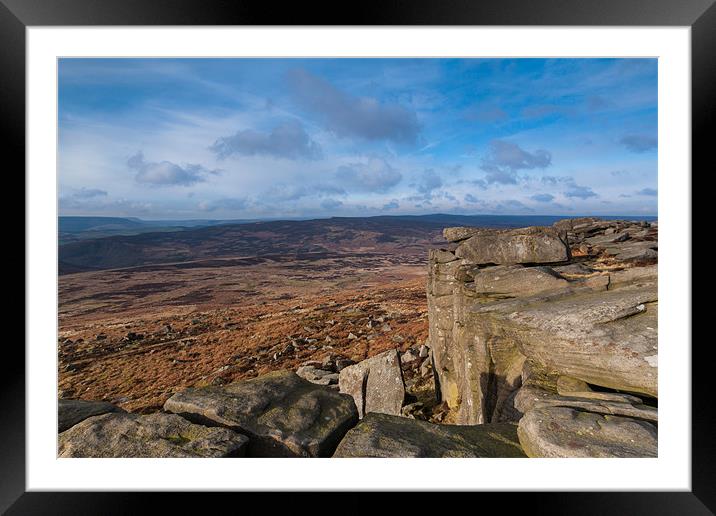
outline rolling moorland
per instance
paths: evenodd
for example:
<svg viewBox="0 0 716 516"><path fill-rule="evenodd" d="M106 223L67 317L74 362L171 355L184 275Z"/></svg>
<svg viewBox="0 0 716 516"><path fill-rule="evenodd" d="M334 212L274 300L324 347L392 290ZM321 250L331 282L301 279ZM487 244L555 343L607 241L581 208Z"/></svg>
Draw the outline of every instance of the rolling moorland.
<svg viewBox="0 0 716 516"><path fill-rule="evenodd" d="M175 390L200 383L229 382L333 355L359 360L393 347L407 349L427 339L427 304L425 292L428 249L443 242L441 233L444 226L476 224L493 227L516 227L531 223L550 224L559 217L510 217L434 215L415 217L336 218L298 221L272 221L237 224L193 220L168 232L164 222L88 217L61 217L60 230L75 235L74 241L59 246L59 386L61 396L112 401L129 410L156 410ZM375 332L365 326L372 317L390 321ZM92 238L96 234L110 229L134 234ZM282 353L291 344L296 352ZM158 232L145 232L151 228L164 228Z"/></svg>

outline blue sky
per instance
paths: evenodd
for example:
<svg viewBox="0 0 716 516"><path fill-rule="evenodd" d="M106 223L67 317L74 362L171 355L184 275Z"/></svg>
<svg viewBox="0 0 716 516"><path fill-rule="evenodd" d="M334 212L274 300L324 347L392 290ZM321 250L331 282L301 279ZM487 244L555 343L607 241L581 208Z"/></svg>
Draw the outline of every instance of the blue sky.
<svg viewBox="0 0 716 516"><path fill-rule="evenodd" d="M61 59L59 66L59 157L60 215L136 216L147 219L311 217L441 213L474 214L655 215L657 210L657 61L653 59Z"/></svg>

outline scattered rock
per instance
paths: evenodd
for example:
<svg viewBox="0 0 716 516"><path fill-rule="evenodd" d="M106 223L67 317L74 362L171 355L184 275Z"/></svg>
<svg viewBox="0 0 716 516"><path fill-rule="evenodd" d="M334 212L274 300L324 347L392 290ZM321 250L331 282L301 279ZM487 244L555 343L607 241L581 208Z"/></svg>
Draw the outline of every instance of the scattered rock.
<svg viewBox="0 0 716 516"><path fill-rule="evenodd" d="M408 364L413 362L419 359L420 358L418 353L412 349L410 349L401 355L400 360L402 364Z"/></svg>
<svg viewBox="0 0 716 516"><path fill-rule="evenodd" d="M210 387L185 390L174 395L164 405L165 410L202 424L226 426L250 437L247 454L253 457L330 457L338 442L348 429L354 425L358 417L355 404L350 397L304 380L291 371L278 371L249 380L230 384L220 388Z"/></svg>
<svg viewBox="0 0 716 516"><path fill-rule="evenodd" d="M323 360L321 364L322 368L323 369L330 372L335 372L335 360L332 356L328 356L323 359Z"/></svg>
<svg viewBox="0 0 716 516"><path fill-rule="evenodd" d="M338 374L328 370L319 369L312 365L299 367L296 371L296 374L300 377L312 383L319 385L332 385L338 383Z"/></svg>
<svg viewBox="0 0 716 516"><path fill-rule="evenodd" d="M102 415L93 416L75 425L59 435L58 457L96 457L109 458L132 457L170 458L177 457L201 457L210 458L243 456L249 439L245 436L225 428L210 428L192 423L176 415L159 413L144 415L121 413L110 413Z"/></svg>
<svg viewBox="0 0 716 516"><path fill-rule="evenodd" d="M415 419L417 415L421 416L420 419L425 419L424 414L424 403L420 402L413 402L402 407L401 412L401 416Z"/></svg>
<svg viewBox="0 0 716 516"><path fill-rule="evenodd" d="M432 361L429 357L427 359L423 361L420 367L420 372L421 376L426 377L431 375L432 373Z"/></svg>
<svg viewBox="0 0 716 516"><path fill-rule="evenodd" d="M525 457L518 440L515 425L505 423L469 426L440 425L409 418L369 412L356 427L349 431L340 443L333 457L378 457L383 458L418 457Z"/></svg>

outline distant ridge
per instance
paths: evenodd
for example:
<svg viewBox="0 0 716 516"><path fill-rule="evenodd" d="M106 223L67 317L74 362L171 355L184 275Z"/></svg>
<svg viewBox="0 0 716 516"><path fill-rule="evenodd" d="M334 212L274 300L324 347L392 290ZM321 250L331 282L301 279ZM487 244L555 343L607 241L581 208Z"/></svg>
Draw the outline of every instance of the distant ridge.
<svg viewBox="0 0 716 516"><path fill-rule="evenodd" d="M534 225L550 225L565 217L553 216L505 216L483 215L475 216L436 214L417 216L335 217L327 219L268 221L216 224L209 226L189 228L153 228L149 226L132 234L107 236L98 231L91 230L81 233L82 238L59 246L59 263L60 275L90 270L121 268L222 258L270 256L274 259L308 253L372 253L395 254L407 249L419 252L442 241L442 228L449 226L474 226L506 228ZM90 238L94 232L100 238Z"/></svg>

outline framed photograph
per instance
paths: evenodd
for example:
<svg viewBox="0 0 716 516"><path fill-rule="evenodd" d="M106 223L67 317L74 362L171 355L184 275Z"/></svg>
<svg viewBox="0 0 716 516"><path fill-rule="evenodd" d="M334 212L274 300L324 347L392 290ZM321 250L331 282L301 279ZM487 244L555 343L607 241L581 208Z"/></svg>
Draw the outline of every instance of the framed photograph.
<svg viewBox="0 0 716 516"><path fill-rule="evenodd" d="M707 135L714 123L716 9L712 0L589 2L476 3L398 2L356 6L350 16L300 5L281 10L255 4L57 1L0 0L3 122L9 149L26 173L26 353L9 362L3 403L5 424L0 445L0 507L10 513L126 513L146 505L142 492L405 491L526 492L515 498L525 504L546 503L554 513L708 514L716 509L714 471L706 352L692 345L691 260L691 169L707 159Z"/></svg>

